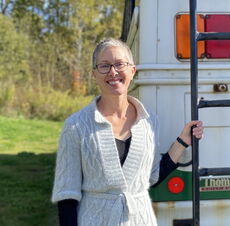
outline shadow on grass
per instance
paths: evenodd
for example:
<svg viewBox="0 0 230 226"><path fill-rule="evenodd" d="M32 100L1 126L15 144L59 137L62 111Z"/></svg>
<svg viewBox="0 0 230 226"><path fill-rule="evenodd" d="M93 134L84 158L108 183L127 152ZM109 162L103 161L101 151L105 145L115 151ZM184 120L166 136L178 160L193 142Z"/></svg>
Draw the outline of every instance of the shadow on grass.
<svg viewBox="0 0 230 226"><path fill-rule="evenodd" d="M0 226L58 226L56 205L51 204L50 200L53 182L55 158L55 154L36 154L24 152L14 155L0 154Z"/></svg>

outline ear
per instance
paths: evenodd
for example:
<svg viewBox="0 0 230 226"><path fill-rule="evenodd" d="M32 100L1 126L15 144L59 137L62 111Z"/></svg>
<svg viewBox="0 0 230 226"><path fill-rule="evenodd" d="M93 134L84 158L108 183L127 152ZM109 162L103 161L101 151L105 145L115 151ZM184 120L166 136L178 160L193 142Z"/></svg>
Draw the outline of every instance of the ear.
<svg viewBox="0 0 230 226"><path fill-rule="evenodd" d="M137 66L133 65L131 70L132 72L132 80L136 72L136 67Z"/></svg>

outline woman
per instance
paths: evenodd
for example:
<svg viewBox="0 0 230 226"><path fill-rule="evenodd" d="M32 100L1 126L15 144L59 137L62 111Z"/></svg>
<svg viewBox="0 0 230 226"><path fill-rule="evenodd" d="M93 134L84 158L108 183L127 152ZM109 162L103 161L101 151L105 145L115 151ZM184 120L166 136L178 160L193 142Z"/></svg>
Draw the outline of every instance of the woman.
<svg viewBox="0 0 230 226"><path fill-rule="evenodd" d="M180 135L168 152L160 159L157 147L157 120L155 115L147 111L139 101L127 94L129 85L136 71L131 52L126 44L116 39L107 39L98 44L93 54L93 75L102 93L91 104L68 118L65 122L61 137L57 158L54 187L52 197L52 202L58 202L60 225L73 226L157 226L156 220L148 193L148 188L161 181L173 170L177 167L177 163L185 148L191 144L190 130L194 126L193 133L199 140L203 133L202 123L198 121L192 121L186 124Z"/></svg>

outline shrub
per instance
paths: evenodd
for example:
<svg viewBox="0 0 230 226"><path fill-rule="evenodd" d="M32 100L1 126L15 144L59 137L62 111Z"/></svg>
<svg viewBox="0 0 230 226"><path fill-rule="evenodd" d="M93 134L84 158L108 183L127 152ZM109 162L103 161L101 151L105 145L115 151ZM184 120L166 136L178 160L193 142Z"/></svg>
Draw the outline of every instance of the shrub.
<svg viewBox="0 0 230 226"><path fill-rule="evenodd" d="M0 83L0 108L7 106L9 106L12 102L15 92L15 88L14 85L10 84L2 83Z"/></svg>
<svg viewBox="0 0 230 226"><path fill-rule="evenodd" d="M14 103L14 107L16 110L18 115L22 115L28 118L33 118L49 120L59 121L63 120L72 113L77 111L85 106L93 100L93 96L84 96L78 95L80 96L73 97L69 95L69 91L63 92L55 90L49 87L33 88L31 87L27 88L23 88L17 89L16 93L17 93Z"/></svg>

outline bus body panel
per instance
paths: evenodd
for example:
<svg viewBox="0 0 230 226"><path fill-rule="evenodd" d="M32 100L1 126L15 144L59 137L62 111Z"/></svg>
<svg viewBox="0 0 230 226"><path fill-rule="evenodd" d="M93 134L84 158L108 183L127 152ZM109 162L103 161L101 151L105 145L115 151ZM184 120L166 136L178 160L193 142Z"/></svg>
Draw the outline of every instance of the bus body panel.
<svg viewBox="0 0 230 226"><path fill-rule="evenodd" d="M189 60L179 61L176 56L175 49L175 16L179 13L189 13L189 0L140 0L140 5L134 10L136 15L128 35L127 43L130 45L137 67L137 74L131 88L131 94L138 97L149 110L156 112L159 118L160 128L160 153L166 153L179 134L185 123L191 120L190 91L190 64ZM186 167L180 167L166 178L156 189L151 189L150 193L158 221L159 226L176 226L175 220L191 219L192 215L192 207L191 200L192 196L191 169L191 165ZM204 138L200 143L200 167L228 167L230 156L230 141L229 137L230 131L230 109L226 108L208 108L199 110L199 118L204 122L205 132ZM228 215L230 208L230 181L229 176L222 176L202 179L200 183L201 195L201 226L215 226L230 225L230 219ZM198 97L212 100L221 99L230 99L230 95L229 91L230 85L230 59L221 60L221 59L211 60L201 59L198 66L199 70L198 76L199 80ZM217 13L230 14L230 0L198 0L197 11L204 14ZM174 177L179 177L183 179L185 184L184 190L179 194L174 194L170 193L168 186L169 179ZM191 148L188 148L184 153L180 161L184 163L191 160ZM227 88L225 91L217 92L214 87L220 84L224 84Z"/></svg>

